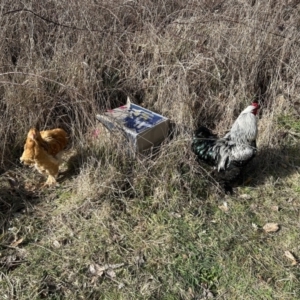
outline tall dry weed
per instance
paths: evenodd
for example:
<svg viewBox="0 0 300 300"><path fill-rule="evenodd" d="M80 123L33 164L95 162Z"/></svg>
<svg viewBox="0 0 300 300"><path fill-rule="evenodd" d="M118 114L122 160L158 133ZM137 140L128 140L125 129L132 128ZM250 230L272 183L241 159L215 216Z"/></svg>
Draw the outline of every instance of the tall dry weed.
<svg viewBox="0 0 300 300"><path fill-rule="evenodd" d="M199 123L205 124L221 133L228 127L244 106L255 99L262 103L262 114L268 117L277 107L276 98L282 93L291 106L298 97L299 79L298 45L299 31L297 3L272 1L262 3L257 1L148 1L144 0L139 2L129 1L76 2L62 1L50 1L42 5L37 1L26 1L21 4L4 1L1 7L1 69L0 88L2 123L0 131L1 145L1 166L5 167L14 162L20 151L27 129L37 125L40 129L60 126L68 130L75 144L81 144L87 129L95 124L95 113L125 103L127 95L136 102L165 115L189 132Z"/></svg>

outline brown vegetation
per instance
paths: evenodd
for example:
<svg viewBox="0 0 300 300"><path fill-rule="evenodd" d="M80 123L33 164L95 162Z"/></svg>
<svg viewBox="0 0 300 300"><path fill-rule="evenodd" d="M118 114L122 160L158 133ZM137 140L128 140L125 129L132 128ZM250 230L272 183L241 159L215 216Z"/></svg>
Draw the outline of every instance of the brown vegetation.
<svg viewBox="0 0 300 300"><path fill-rule="evenodd" d="M298 269L286 260L285 251L291 251L297 262L299 221L299 176L297 166L299 162L299 102L300 88L299 1L204 0L78 1L5 1L1 3L0 60L0 107L1 115L0 138L0 207L2 232L0 265L1 269L1 294L6 299L207 299L212 296L218 299L296 299L300 297ZM257 99L261 105L258 146L259 152L247 174L248 183L241 184L234 197L224 198L210 179L204 166L197 166L190 150L191 133L199 123L205 125L222 135L245 106ZM124 104L128 95L134 102L170 118L174 124L174 135L163 144L154 158L129 156L120 137L101 134L99 139L94 138L92 132L98 125L95 118L96 113ZM60 188L41 192L34 187L39 175L23 169L19 162L27 132L32 126L42 130L60 127L67 131L73 144L69 160L59 178ZM267 223L279 223L280 231L266 234L261 228Z"/></svg>

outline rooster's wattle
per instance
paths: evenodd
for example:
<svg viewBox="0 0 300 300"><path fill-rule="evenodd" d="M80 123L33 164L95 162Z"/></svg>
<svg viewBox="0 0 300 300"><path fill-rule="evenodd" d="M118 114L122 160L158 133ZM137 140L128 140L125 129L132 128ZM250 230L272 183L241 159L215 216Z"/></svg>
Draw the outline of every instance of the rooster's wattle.
<svg viewBox="0 0 300 300"><path fill-rule="evenodd" d="M225 189L226 193L228 191L232 192L231 183L235 181L240 174L242 169L255 155L257 151L256 143L257 133L257 120L256 115L259 108L259 103L254 102L244 110L243 110L232 126L230 130L223 138L219 138L204 126L199 127L194 134L192 144L192 149L198 159L216 167L215 174L217 179Z"/></svg>

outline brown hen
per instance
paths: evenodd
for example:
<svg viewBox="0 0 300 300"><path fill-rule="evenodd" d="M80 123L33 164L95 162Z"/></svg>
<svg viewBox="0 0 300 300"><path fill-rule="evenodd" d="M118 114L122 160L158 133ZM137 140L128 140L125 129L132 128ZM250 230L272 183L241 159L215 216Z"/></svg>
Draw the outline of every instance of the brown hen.
<svg viewBox="0 0 300 300"><path fill-rule="evenodd" d="M48 177L45 185L56 185L56 180L61 162L61 156L62 152L66 147L68 143L67 133L62 129L58 128L39 132L36 128L31 128L28 133L23 153L20 159L22 163L33 166L42 174L47 175Z"/></svg>

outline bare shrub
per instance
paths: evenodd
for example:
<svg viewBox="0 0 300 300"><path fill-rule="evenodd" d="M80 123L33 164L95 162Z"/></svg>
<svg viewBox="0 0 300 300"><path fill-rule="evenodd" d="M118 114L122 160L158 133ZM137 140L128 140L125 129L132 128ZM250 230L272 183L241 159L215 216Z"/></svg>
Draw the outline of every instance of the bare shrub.
<svg viewBox="0 0 300 300"><path fill-rule="evenodd" d="M295 83L291 87L290 82L295 82L297 62L296 45L298 36L295 6L279 2L265 3L242 1L219 1L207 2L189 1L185 4L179 1L106 2L83 5L76 3L49 1L45 6L36 1L22 4L3 3L1 25L2 55L1 92L3 117L2 136L6 142L2 152L6 154L8 145L18 144L24 133L22 129L36 124L41 127L64 126L74 135L85 131L94 121L94 112L124 103L128 94L133 100L166 115L176 122L192 127L195 122L203 122L215 126L217 122L222 125L223 115L230 123L244 105L253 99L259 99L268 109L272 108L275 97L280 93L295 93Z"/></svg>

